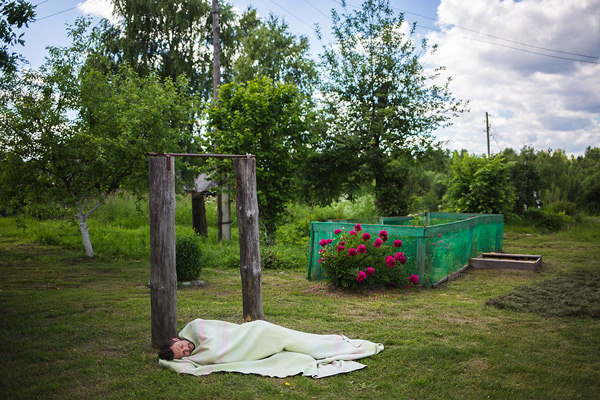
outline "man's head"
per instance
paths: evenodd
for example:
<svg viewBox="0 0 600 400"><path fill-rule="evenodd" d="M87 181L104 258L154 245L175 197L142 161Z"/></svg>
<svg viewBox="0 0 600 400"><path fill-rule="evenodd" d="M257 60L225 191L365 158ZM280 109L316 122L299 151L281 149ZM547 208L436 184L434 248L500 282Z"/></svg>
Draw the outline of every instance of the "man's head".
<svg viewBox="0 0 600 400"><path fill-rule="evenodd" d="M195 345L191 342L185 339L174 338L172 341L161 346L159 352L159 359L169 360L178 359L189 356L194 351Z"/></svg>

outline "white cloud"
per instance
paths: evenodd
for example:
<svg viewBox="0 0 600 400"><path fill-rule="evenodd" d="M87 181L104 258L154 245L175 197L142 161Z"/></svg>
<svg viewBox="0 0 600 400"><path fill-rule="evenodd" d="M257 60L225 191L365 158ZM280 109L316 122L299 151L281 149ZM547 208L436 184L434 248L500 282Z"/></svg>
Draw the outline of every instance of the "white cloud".
<svg viewBox="0 0 600 400"><path fill-rule="evenodd" d="M592 64L542 56L530 52L548 54L556 57L571 58L600 63L600 59L579 56L584 55L600 57L600 3L596 0L535 0L511 1L489 0L474 2L459 0L442 0L438 9L438 20L450 25L440 25L442 32L431 33L428 40L439 45L438 52L427 60L428 64L446 65L448 75L453 77L451 88L455 97L469 100L471 112L456 119L453 126L436 132L440 140L451 140L448 147L455 149L465 148L473 153L482 154L487 151L485 128L485 111L489 112L492 128L491 151L498 152L507 146L519 151L526 144L540 150L561 148L572 154L582 154L587 146L600 146L600 64ZM465 28L490 35L486 36L461 28ZM564 53L548 51L544 49L560 50ZM520 48L528 52L520 51L509 47Z"/></svg>
<svg viewBox="0 0 600 400"><path fill-rule="evenodd" d="M113 5L111 0L88 0L77 4L78 9L83 13L96 17L104 18L110 21L111 23L116 24L118 23L118 19L113 16Z"/></svg>

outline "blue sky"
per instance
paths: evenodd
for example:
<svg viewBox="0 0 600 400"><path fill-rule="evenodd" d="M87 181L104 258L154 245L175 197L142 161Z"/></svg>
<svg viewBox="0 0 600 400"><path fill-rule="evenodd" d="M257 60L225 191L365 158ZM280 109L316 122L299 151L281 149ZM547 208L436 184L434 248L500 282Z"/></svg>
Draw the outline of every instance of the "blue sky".
<svg viewBox="0 0 600 400"><path fill-rule="evenodd" d="M476 0L391 0L390 4L397 12L404 12L406 21L419 23L417 33L438 45L438 53L423 59L427 67L446 66L446 73L453 78L451 89L457 98L469 100L470 111L455 119L453 126L435 131L435 136L452 150L467 149L470 153L481 154L488 152L485 132L485 113L489 112L491 129L491 153L498 153L508 146L519 151L525 144L538 150L563 149L569 154L581 156L587 146L600 147L600 3L596 0ZM46 54L45 46L59 46L68 44L65 27L81 15L110 16L109 0L32 0L37 6L37 20L25 30L25 47L15 48L36 68L40 66ZM272 13L286 20L292 33L309 37L314 57L322 51L322 45L316 38L314 24L320 25L326 44L332 39L329 33L331 8L343 11L338 0L264 0L254 1L232 0L232 4L241 11L250 5L265 17ZM350 11L360 6L360 0L348 0L346 8Z"/></svg>

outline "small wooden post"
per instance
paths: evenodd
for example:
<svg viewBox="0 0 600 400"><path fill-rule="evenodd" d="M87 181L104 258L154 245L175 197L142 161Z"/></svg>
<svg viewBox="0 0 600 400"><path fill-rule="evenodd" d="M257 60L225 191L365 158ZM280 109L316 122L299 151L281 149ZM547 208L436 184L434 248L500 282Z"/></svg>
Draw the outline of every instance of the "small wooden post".
<svg viewBox="0 0 600 400"><path fill-rule="evenodd" d="M156 156L149 159L149 180L150 184L149 199L150 223L150 274L152 346L156 348L177 336L177 280L175 264L175 179L173 163L173 158L168 156Z"/></svg>
<svg viewBox="0 0 600 400"><path fill-rule="evenodd" d="M234 159L236 183L236 207L239 233L240 253L240 267L242 287L243 307L243 317L246 322L250 321L264 319L262 296L261 266L258 219L259 217L257 197L255 162L254 157Z"/></svg>

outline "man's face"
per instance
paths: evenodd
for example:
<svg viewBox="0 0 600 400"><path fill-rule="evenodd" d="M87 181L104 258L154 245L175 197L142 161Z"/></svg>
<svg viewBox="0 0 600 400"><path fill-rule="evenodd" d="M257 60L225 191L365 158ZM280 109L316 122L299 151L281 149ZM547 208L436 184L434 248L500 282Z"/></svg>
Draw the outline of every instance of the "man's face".
<svg viewBox="0 0 600 400"><path fill-rule="evenodd" d="M171 346L171 348L174 353L174 359L181 359L179 358L190 356L195 347L193 343L187 340L183 339L182 340L178 340L174 342Z"/></svg>

